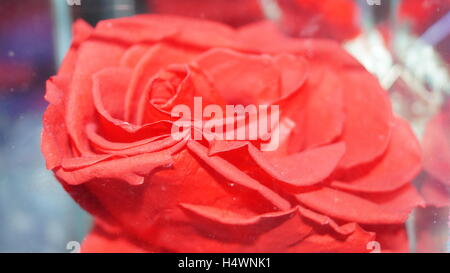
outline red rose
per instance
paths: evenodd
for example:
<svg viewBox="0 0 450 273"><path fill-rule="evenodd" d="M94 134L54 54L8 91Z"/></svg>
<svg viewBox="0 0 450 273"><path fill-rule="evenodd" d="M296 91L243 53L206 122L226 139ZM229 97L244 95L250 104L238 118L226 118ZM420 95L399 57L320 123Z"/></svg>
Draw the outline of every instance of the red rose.
<svg viewBox="0 0 450 273"><path fill-rule="evenodd" d="M427 42L432 44L446 62L450 64L450 37L448 29L450 14L450 0L409 0L407 1L402 1L399 10L399 17L409 25L411 26L413 32L422 37L421 38Z"/></svg>
<svg viewBox="0 0 450 273"><path fill-rule="evenodd" d="M179 15L218 21L234 26L238 26L255 21L263 19L263 12L259 4L259 0L179 0L148 0L148 5L151 12L165 14Z"/></svg>
<svg viewBox="0 0 450 273"><path fill-rule="evenodd" d="M450 0L409 0L405 1L402 1L399 10L399 14L400 18L404 20L408 20L413 28L413 30L420 34L427 30L430 26L438 20L448 12L450 11Z"/></svg>
<svg viewBox="0 0 450 273"><path fill-rule="evenodd" d="M314 0L277 0L282 11L282 24L285 29L294 36L305 37L314 37L329 38L339 40L345 40L353 38L360 33L360 29L358 20L360 15L357 3L352 0L324 0L320 1Z"/></svg>
<svg viewBox="0 0 450 273"><path fill-rule="evenodd" d="M49 105L44 117L42 148L48 167L77 202L94 216L96 226L84 242L83 251L256 252L367 252L370 241L377 240L384 251L405 250L406 237L403 226L409 212L422 201L409 182L420 169L421 157L417 141L406 122L393 116L388 97L375 78L334 42L308 39L292 39L284 37L269 22L233 29L219 23L169 16L145 15L99 22L94 30L81 21L75 24L74 41L58 74L48 81L46 97ZM195 97L202 98L204 105L279 105L279 121L274 129L279 133L279 145L276 151L262 151L263 140L250 141L174 139L170 133L175 120L169 113L178 105L191 105Z"/></svg>

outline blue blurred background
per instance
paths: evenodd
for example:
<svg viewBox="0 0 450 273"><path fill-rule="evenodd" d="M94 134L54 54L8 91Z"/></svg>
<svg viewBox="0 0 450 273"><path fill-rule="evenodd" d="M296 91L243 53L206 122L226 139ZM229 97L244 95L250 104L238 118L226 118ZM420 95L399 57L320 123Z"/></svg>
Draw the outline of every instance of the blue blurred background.
<svg viewBox="0 0 450 273"><path fill-rule="evenodd" d="M46 170L45 163L40 150L40 140L42 125L42 116L47 105L43 98L45 91L45 83L48 78L56 73L56 70L71 42L71 23L77 18L83 18L93 25L102 19L127 16L137 13L147 11L147 1L113 0L81 0L82 5L77 5L78 1L54 0L0 0L0 252L73 252L69 242L81 242L90 227L90 217L72 200L55 179L52 172Z"/></svg>
<svg viewBox="0 0 450 273"><path fill-rule="evenodd" d="M55 56L51 1L20 0L22 1L2 0L0 4L0 197L0 252L65 252L67 241L81 241L89 226L89 217L72 200L56 182L51 172L47 171L40 150L40 136L42 115L46 106L43 97L46 79L54 73L57 60Z"/></svg>

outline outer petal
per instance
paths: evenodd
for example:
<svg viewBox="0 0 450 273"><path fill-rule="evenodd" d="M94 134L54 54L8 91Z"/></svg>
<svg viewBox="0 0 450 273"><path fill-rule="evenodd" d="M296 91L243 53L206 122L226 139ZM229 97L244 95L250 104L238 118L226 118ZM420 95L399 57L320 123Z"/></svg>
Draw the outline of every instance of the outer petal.
<svg viewBox="0 0 450 273"><path fill-rule="evenodd" d="M405 225L401 224L399 225L390 225L374 226L370 226L366 227L366 229L377 234L375 239L380 245L380 250L382 253L403 252L401 253L409 252L409 243Z"/></svg>
<svg viewBox="0 0 450 273"><path fill-rule="evenodd" d="M298 39L290 38L282 33L279 29L277 25L269 21L263 21L244 26L239 29L237 33L237 39L240 41L241 47L247 51L269 54L289 53L299 55L316 64L324 64L328 66L356 67L360 69L362 68L361 64L354 58L343 50L341 45L337 42L329 39Z"/></svg>
<svg viewBox="0 0 450 273"><path fill-rule="evenodd" d="M171 0L170 2L165 0L148 0L152 7L155 13L180 15L217 21L229 24L229 25L236 26L260 19L264 17L260 6L257 0L239 0L238 3L236 1L220 0L211 0L207 1L201 0L192 0L188 1L182 0ZM240 4L238 8L236 8L236 4Z"/></svg>
<svg viewBox="0 0 450 273"><path fill-rule="evenodd" d="M320 232L314 233L309 236L299 243L291 248L291 252L310 252L333 253L359 253L361 252L366 253L371 251L368 248L368 243L375 239L375 233L367 232L356 224L355 231L351 235L344 237L338 237L333 234L325 232Z"/></svg>
<svg viewBox="0 0 450 273"><path fill-rule="evenodd" d="M89 40L83 43L79 50L75 71L73 76L69 94L67 100L65 121L69 134L74 142L74 146L83 154L87 154L91 153L89 145L86 138L84 129L87 123L93 120L95 111L92 95L92 75L97 72L106 67L117 66L124 51L122 47L109 43Z"/></svg>
<svg viewBox="0 0 450 273"><path fill-rule="evenodd" d="M280 108L282 112L282 116L287 116L298 125L294 128L289 139L289 152L298 152L306 149L310 149L321 145L330 143L342 134L345 118L342 92L344 91L342 87L345 86L338 78L332 70L311 65L309 69L309 76L306 83L296 95L283 102Z"/></svg>
<svg viewBox="0 0 450 273"><path fill-rule="evenodd" d="M357 226L355 223L349 223L341 226L337 224L334 220L328 217L329 216L322 215L306 208L299 206L298 209L302 215L303 216L308 219L318 224L322 227L329 227L338 234L341 235L348 235L352 233L356 230Z"/></svg>
<svg viewBox="0 0 450 273"><path fill-rule="evenodd" d="M152 248L143 244L142 242L135 240L123 234L112 234L107 232L96 225L83 241L81 249L81 253L151 253L160 252L160 249Z"/></svg>
<svg viewBox="0 0 450 273"><path fill-rule="evenodd" d="M252 145L249 145L249 150L250 154L260 167L273 177L282 182L295 186L309 186L321 182L332 173L345 152L345 144L341 143L330 145L313 149L300 153L296 153L281 157L270 157L266 154L260 151Z"/></svg>
<svg viewBox="0 0 450 273"><path fill-rule="evenodd" d="M232 182L238 184L255 191L265 198L275 206L282 210L287 210L291 207L288 201L275 192L238 169L238 168L232 165L225 160L217 156L208 156L207 152L207 148L196 142L190 141L188 144L188 148L192 151L217 172L224 176Z"/></svg>
<svg viewBox="0 0 450 273"><path fill-rule="evenodd" d="M69 139L64 122L64 117L61 109L53 105L49 105L47 109L44 114L43 121L43 131L41 141L41 149L44 156L46 160L46 165L47 169L52 170L57 167L61 165L63 158L70 157L72 153L69 146Z"/></svg>
<svg viewBox="0 0 450 273"><path fill-rule="evenodd" d="M194 47L203 48L222 47L229 48L235 46L234 31L226 25L215 22L183 17L160 15L153 14L151 15L141 15L124 18L105 20L100 22L97 26L93 35L95 37L115 41L120 43L133 44L147 42L158 42L162 40L189 45Z"/></svg>
<svg viewBox="0 0 450 273"><path fill-rule="evenodd" d="M126 91L131 80L132 70L128 68L116 67L109 67L111 68L106 68L93 75L93 87L92 94L94 99L94 103L97 110L105 119L112 121L119 122L124 120L124 113L123 102L125 98Z"/></svg>
<svg viewBox="0 0 450 273"><path fill-rule="evenodd" d="M346 113L346 120L344 130L340 140L345 142L347 146L346 153L340 164L341 167L347 168L372 161L384 153L390 140L391 134L391 129L394 124L390 101L387 94L380 86L376 78L364 70L348 70L341 74L343 81L350 84L344 85L344 102Z"/></svg>
<svg viewBox="0 0 450 273"><path fill-rule="evenodd" d="M364 231L358 225L353 225L353 231L345 235L331 231L320 223L312 222L300 212L296 207L289 211L266 214L264 216L248 219L234 215L232 219L239 219L240 225L235 227L234 232L242 229L243 225L256 225L255 231L260 230L256 233L248 232L245 237L237 237L231 232L222 232L225 219L221 219L222 213L206 214L209 219L212 215L214 220L208 220L209 224L205 224L206 218L200 219L196 218L192 220L177 218L181 220L174 222L160 222L163 231L158 238L157 244L177 252L304 252L369 252L366 248L367 243L374 239L374 234ZM202 213L194 217L205 217L203 209L194 213ZM188 242L181 238L189 238ZM269 223L270 229L266 229Z"/></svg>
<svg viewBox="0 0 450 273"><path fill-rule="evenodd" d="M52 77L47 83L45 99L50 103L45 112L43 118L43 130L41 140L41 149L46 160L46 167L49 169L53 169L59 166L63 158L70 157L72 153L70 149L69 138L64 119L65 93L70 80L69 76L65 74L61 74L58 76Z"/></svg>
<svg viewBox="0 0 450 273"><path fill-rule="evenodd" d="M114 216L115 220L128 233L133 234L142 240L154 245L159 245L155 241L174 236L167 226L172 221L176 221L176 212L180 212L179 203L193 203L204 206L212 206L223 210L230 211L249 218L275 210L274 205L253 190L241 186L220 175L206 164L192 155L186 148L173 155L174 162L172 167L155 169L146 179L144 184L136 186L123 181L103 179L96 179L75 188L84 187L88 191L80 193L77 199L83 198L88 204L93 204L89 211L95 214L105 211ZM146 166L145 170L150 171L152 166L139 159L138 163Z"/></svg>
<svg viewBox="0 0 450 273"><path fill-rule="evenodd" d="M297 199L303 204L323 214L343 220L365 224L400 224L405 222L411 210L423 202L413 187L408 185L403 188L392 193L375 196L368 196L362 197L344 192L325 187L315 191L312 191L296 195Z"/></svg>
<svg viewBox="0 0 450 273"><path fill-rule="evenodd" d="M344 172L343 177L346 181L335 181L330 185L335 188L351 191L362 192L383 192L395 190L403 186L409 182L417 175L421 168L421 155L420 146L414 134L410 128L407 122L397 118L396 125L393 129L391 140L385 155L381 159L374 162L368 166L358 168L354 168L347 172Z"/></svg>
<svg viewBox="0 0 450 273"><path fill-rule="evenodd" d="M288 211L268 213L249 218L214 208L208 207L185 204L180 204L192 220L192 224L210 237L213 233L218 240L235 240L244 245L243 249L246 248L245 244L251 244L251 246L247 246L248 250L258 251L264 251L285 250L288 246L301 240L310 233L313 228L301 220L296 207Z"/></svg>
<svg viewBox="0 0 450 273"><path fill-rule="evenodd" d="M120 65L132 69L136 66L146 53L151 49L153 45L143 44L137 44L130 47L129 47L123 56L120 61Z"/></svg>
<svg viewBox="0 0 450 273"><path fill-rule="evenodd" d="M65 182L72 185L78 185L97 178L109 179L117 179L128 182L133 185L138 185L144 183L144 176L148 175L156 168L170 165L172 162L171 154L167 151L143 154L132 157L128 157L119 159L98 162L91 159L86 159L94 165L75 170L61 168L56 171L56 175Z"/></svg>
<svg viewBox="0 0 450 273"><path fill-rule="evenodd" d="M268 56L259 56L244 54L227 49L213 49L200 56L195 61L196 65L211 77L214 84L222 96L228 104L252 104L272 102L281 96L280 83L281 83L280 74L272 58Z"/></svg>
<svg viewBox="0 0 450 273"><path fill-rule="evenodd" d="M220 220L221 211L213 210L220 213L215 213L211 214L211 210L207 209L207 217L205 217L205 208L190 205L191 208L195 208L195 212L186 210L177 216L174 215L178 212L173 211L171 219L178 219L175 221L160 221L161 233L156 240L155 245L162 246L174 252L288 252L290 246L299 242L311 232L312 227L306 223L295 208L285 212L271 213L252 218L236 215L231 218ZM233 222L241 223L237 225L230 225L229 220ZM189 241L184 239L189 237Z"/></svg>
<svg viewBox="0 0 450 273"><path fill-rule="evenodd" d="M285 29L296 36L305 37L321 37L342 40L351 38L355 36L359 33L358 16L358 5L352 0L324 0L320 1L310 0L278 0L283 13L281 20Z"/></svg>

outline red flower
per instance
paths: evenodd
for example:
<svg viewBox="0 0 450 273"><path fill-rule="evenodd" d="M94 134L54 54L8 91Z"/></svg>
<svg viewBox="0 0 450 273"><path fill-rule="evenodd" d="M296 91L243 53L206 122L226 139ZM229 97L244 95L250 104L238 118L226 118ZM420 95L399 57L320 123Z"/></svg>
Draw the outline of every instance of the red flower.
<svg viewBox="0 0 450 273"><path fill-rule="evenodd" d="M450 11L450 0L409 0L405 1L402 1L400 6L399 13L401 19L407 20L412 24L413 30L420 34L427 30L430 26L440 18Z"/></svg>
<svg viewBox="0 0 450 273"><path fill-rule="evenodd" d="M366 252L369 241L379 240L382 250L405 250L406 238L403 225L409 212L422 201L409 182L420 169L421 157L417 141L406 122L393 116L387 94L379 85L376 79L334 42L308 39L292 39L282 36L271 23L261 23L236 29L212 22L168 16L147 15L102 21L93 29L82 22L76 22L73 43L58 74L48 81L46 97L49 105L44 117L42 148L49 169L53 170L63 186L81 206L94 215L96 226L84 243L83 251L256 252ZM277 125L281 143L276 151L266 152L260 149L261 141L215 141L175 139L170 135L173 119L169 113L173 107L180 104L190 105L194 97L202 97L204 105L246 104L280 105L280 121Z"/></svg>
<svg viewBox="0 0 450 273"><path fill-rule="evenodd" d="M360 33L359 22L359 12L357 3L352 0L324 0L320 1L314 0L277 0L283 12L282 21L283 25L287 31L295 36L304 37L313 37L330 38L338 40L343 40L350 39L356 36Z"/></svg>
<svg viewBox="0 0 450 273"><path fill-rule="evenodd" d="M234 26L238 26L262 19L264 18L263 13L259 4L259 0L179 0L148 0L148 4L151 12L165 14L179 15L218 21Z"/></svg>
<svg viewBox="0 0 450 273"><path fill-rule="evenodd" d="M433 45L447 63L450 63L450 35L448 35L448 27L445 23L445 17L450 11L450 0L410 0L406 1L402 1L399 11L399 17L411 25L413 31L419 36L423 34L434 25L440 25L434 28L428 33L429 35L424 39L432 37L433 41ZM441 37L438 40L437 37ZM438 24L437 22L441 20Z"/></svg>

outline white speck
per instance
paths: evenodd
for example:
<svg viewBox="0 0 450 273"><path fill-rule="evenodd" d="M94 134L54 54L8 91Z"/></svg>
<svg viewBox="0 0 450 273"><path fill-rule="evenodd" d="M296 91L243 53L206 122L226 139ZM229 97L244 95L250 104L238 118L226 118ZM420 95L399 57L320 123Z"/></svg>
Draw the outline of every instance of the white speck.
<svg viewBox="0 0 450 273"><path fill-rule="evenodd" d="M8 52L8 56L10 57L14 57L15 56L15 52L11 50L9 51Z"/></svg>

